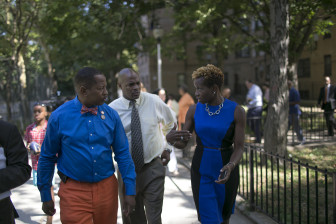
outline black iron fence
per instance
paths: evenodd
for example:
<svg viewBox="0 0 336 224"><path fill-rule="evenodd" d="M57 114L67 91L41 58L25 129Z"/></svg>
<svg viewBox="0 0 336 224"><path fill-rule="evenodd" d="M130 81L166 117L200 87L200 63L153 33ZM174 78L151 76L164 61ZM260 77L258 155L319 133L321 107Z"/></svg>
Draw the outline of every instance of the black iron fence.
<svg viewBox="0 0 336 224"><path fill-rule="evenodd" d="M335 140L334 137L329 135L328 130L325 119L326 114L333 114L333 112L328 112L326 113L319 108L315 107L305 107L301 109L302 113L299 118L299 125L304 138L304 142L309 143L319 142L324 141L330 141ZM247 118L246 142L256 142L257 130L263 137L264 130L264 126L266 119L265 114L261 117L253 117ZM287 139L289 144L296 145L294 144L299 144L303 141L298 138L295 128L296 126L292 124L289 128L287 135ZM289 115L289 119L292 118L292 121L295 121L295 115ZM248 125L251 124L258 124L256 129L256 125ZM336 135L336 129L335 132Z"/></svg>
<svg viewBox="0 0 336 224"><path fill-rule="evenodd" d="M251 144L246 144L244 154L239 166L240 172L240 183L238 191L239 195L249 202L251 209L257 209L263 212L279 223L336 223L336 174L303 163L265 152L261 147Z"/></svg>

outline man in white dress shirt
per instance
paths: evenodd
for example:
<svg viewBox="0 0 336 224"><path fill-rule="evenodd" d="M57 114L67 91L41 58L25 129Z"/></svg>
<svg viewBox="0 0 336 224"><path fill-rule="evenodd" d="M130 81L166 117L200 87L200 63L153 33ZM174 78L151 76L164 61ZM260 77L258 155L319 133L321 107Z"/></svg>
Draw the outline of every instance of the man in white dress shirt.
<svg viewBox="0 0 336 224"><path fill-rule="evenodd" d="M123 219L123 223L154 223L158 224L162 223L161 218L164 191L165 169L164 165L167 165L170 159L170 149L164 149L164 144L160 128L165 135L173 128L175 119L169 107L156 95L140 91L141 87L138 73L128 67L119 71L118 82L118 86L122 89L123 96L113 101L108 105L118 112L124 127L129 142L131 154L133 149L132 142L132 133L131 129L132 111L134 103L139 115L142 138L142 144L139 142L143 147L143 159L144 165L136 171L137 175L136 180L136 203L135 210L130 216L130 220ZM122 190L120 196L122 205ZM124 188L119 185L121 190Z"/></svg>
<svg viewBox="0 0 336 224"><path fill-rule="evenodd" d="M253 83L249 80L246 80L245 84L248 89L248 92L246 98L247 105L248 109L247 114L247 123L251 130L255 133L256 143L261 143L261 124L262 108L263 104L262 97L262 92L260 88L260 87Z"/></svg>

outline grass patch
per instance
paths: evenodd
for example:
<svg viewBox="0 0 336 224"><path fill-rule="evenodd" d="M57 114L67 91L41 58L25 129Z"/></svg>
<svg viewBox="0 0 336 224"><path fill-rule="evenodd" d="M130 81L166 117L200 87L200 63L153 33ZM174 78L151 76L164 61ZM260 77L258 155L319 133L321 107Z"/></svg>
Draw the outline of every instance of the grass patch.
<svg viewBox="0 0 336 224"><path fill-rule="evenodd" d="M295 149L289 151L288 154L289 157L293 158L293 160L298 160L302 162L303 163L307 163L312 166L316 166L321 169L326 169L331 172L336 172L336 146L331 145L329 146L321 146L308 148L308 147L297 149L299 148L293 148Z"/></svg>
<svg viewBox="0 0 336 224"><path fill-rule="evenodd" d="M251 173L249 162L250 157L249 153L245 152L240 164L240 181L239 192L242 197L251 201L251 196L250 187L253 180L254 196L254 205L281 223L320 223L333 223L332 210L332 199L333 191L332 175L306 167L304 166L308 164L313 167L317 167L324 170L327 169L329 173L335 170L335 152L336 147L322 147L295 149L290 153L294 162L300 160L300 164L292 163L279 158L278 160L264 154L260 151L253 151L253 178L251 179L252 171Z"/></svg>

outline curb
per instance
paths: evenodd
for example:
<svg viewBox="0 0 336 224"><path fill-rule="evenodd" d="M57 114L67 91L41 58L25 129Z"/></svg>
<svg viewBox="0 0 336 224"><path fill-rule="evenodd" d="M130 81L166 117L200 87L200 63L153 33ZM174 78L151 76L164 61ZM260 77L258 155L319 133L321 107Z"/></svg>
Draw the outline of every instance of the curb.
<svg viewBox="0 0 336 224"><path fill-rule="evenodd" d="M255 211L251 211L248 207L248 202L244 199L241 196L237 195L236 200L236 209L240 211L239 212L252 222L256 224L274 224L278 223L273 220L273 219L261 212ZM179 156L177 159L178 163L179 163L184 166L185 166L189 171L191 167L191 163L190 161L183 158L179 158Z"/></svg>

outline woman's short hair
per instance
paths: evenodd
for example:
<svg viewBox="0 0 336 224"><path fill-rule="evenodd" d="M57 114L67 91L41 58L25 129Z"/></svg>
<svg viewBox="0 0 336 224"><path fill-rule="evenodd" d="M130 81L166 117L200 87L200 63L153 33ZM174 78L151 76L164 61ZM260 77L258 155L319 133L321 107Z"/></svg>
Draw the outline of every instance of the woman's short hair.
<svg viewBox="0 0 336 224"><path fill-rule="evenodd" d="M221 70L217 67L211 64L208 64L208 65L198 68L197 70L192 73L192 79L194 80L202 77L204 80L204 84L209 87L216 85L221 89L222 86L224 81L224 75Z"/></svg>

